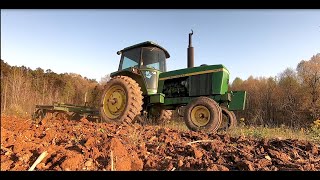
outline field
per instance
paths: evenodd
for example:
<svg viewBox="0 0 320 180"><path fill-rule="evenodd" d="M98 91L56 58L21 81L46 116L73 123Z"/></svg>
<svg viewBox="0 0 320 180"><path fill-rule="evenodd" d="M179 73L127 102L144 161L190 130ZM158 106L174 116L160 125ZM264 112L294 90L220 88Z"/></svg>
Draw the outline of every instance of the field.
<svg viewBox="0 0 320 180"><path fill-rule="evenodd" d="M79 121L47 119L40 125L34 125L30 119L1 115L1 171L25 171L31 168L37 171L51 170L58 171L78 170L99 171L119 171L162 170L169 171L190 170L213 171L236 171L240 170L259 171L270 171L299 170L320 171L320 159L319 144L315 141L311 141L307 138L293 139L286 139L285 136L278 138L266 137L260 129L261 133L255 136L254 130L250 136L249 130L242 128L230 133L209 134L189 131L179 125L155 126L143 126L139 124L121 125L91 122L84 118ZM45 158L35 163L40 156Z"/></svg>

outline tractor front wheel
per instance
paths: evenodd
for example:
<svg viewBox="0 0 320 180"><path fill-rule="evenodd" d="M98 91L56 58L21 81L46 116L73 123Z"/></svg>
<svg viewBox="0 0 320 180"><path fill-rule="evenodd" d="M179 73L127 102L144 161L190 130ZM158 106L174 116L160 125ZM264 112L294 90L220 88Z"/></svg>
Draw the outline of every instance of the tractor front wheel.
<svg viewBox="0 0 320 180"><path fill-rule="evenodd" d="M207 97L198 97L194 99L185 107L184 115L184 119L187 126L190 130L197 131L216 132L220 126L222 119L222 114L220 106L213 100Z"/></svg>
<svg viewBox="0 0 320 180"><path fill-rule="evenodd" d="M130 124L134 118L141 113L143 101L142 102L143 97L142 94L141 89L136 81L129 77L125 76L116 76L109 81L106 85L105 89L102 95L100 113L102 120L109 122L113 122L120 123L124 121Z"/></svg>

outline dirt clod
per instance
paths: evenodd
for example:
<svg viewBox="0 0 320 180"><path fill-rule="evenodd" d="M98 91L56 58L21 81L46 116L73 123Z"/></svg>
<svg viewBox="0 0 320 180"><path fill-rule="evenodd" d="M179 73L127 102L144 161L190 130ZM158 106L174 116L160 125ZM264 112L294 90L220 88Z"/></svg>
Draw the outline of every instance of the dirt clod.
<svg viewBox="0 0 320 180"><path fill-rule="evenodd" d="M198 159L202 157L203 155L203 154L200 150L196 149L193 149L194 157Z"/></svg>
<svg viewBox="0 0 320 180"><path fill-rule="evenodd" d="M1 171L28 170L42 152L47 151L48 155L36 166L35 171L53 170L58 171L80 171L85 170L94 171L117 170L115 171L165 170L169 171L190 170L225 171L236 171L240 170L251 171L301 170L314 171L320 171L320 160L319 145L310 142L288 139L269 139L255 140L242 136L236 137L220 134L208 134L200 132L181 131L155 126L142 126L138 124L132 125L121 124L95 123L89 121L84 118L79 121L52 118L45 123L35 126L30 120L7 116L1 116ZM188 145L188 143L201 140L210 140L196 143Z"/></svg>

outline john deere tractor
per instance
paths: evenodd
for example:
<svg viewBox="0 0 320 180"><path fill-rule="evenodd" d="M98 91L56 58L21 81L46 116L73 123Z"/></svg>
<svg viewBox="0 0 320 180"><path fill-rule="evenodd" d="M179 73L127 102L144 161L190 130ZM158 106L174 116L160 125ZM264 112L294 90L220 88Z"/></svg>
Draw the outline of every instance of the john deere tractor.
<svg viewBox="0 0 320 180"><path fill-rule="evenodd" d="M189 33L188 60L188 68L171 71L166 72L166 61L170 56L167 50L154 42L148 41L125 48L116 53L121 56L118 71L111 73L111 80L106 84L101 101L100 114L103 120L110 122L125 122L130 123L138 118L144 117L151 118L160 123L167 121L171 118L172 110L177 110L183 117L188 128L194 131L200 131L215 132L219 129L229 129L234 127L237 122L235 114L231 111L238 110L244 110L245 106L246 95L246 91L228 91L229 76L229 72L226 67L220 64L216 65L202 65L198 67L194 67L194 50L192 46L192 33Z"/></svg>

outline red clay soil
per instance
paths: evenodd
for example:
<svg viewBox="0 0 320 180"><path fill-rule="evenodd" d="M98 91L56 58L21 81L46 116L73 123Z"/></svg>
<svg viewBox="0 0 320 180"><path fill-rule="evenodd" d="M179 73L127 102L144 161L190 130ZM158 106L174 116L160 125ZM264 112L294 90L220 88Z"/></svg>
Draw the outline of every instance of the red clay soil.
<svg viewBox="0 0 320 180"><path fill-rule="evenodd" d="M125 125L91 122L85 119L78 121L60 120L50 119L39 125L33 124L31 120L4 116L1 119L1 171L24 171L30 168L44 151L49 154L33 169L39 171L50 170L57 171L66 170L81 171L85 170L94 171L100 170L107 171L113 170L120 171L159 170L200 170L223 171L235 170L256 171L299 170L307 170L316 171L320 170L320 154L318 145L309 142L296 140L279 140L275 139L267 140L257 140L241 137L230 137L226 135L200 133L196 132L186 132L155 126L142 126L138 124Z"/></svg>

